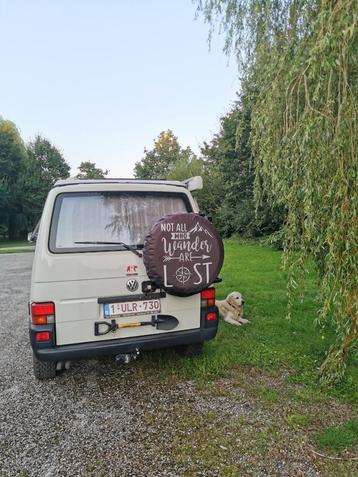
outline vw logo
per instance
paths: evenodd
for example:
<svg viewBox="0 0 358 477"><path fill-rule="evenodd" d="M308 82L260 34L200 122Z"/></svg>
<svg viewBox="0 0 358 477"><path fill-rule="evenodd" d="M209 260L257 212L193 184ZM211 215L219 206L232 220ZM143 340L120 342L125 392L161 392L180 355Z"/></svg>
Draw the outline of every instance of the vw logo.
<svg viewBox="0 0 358 477"><path fill-rule="evenodd" d="M137 290L139 285L137 280L133 279L127 280L126 287L129 291L134 292Z"/></svg>

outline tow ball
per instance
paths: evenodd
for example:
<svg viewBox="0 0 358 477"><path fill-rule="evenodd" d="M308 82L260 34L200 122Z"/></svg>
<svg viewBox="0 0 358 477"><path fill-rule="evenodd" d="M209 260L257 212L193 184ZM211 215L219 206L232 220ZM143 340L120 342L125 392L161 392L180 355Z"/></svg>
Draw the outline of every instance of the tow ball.
<svg viewBox="0 0 358 477"><path fill-rule="evenodd" d="M137 347L134 352L128 353L119 354L115 356L115 362L117 365L121 365L130 363L132 361L136 360L140 353L139 349Z"/></svg>

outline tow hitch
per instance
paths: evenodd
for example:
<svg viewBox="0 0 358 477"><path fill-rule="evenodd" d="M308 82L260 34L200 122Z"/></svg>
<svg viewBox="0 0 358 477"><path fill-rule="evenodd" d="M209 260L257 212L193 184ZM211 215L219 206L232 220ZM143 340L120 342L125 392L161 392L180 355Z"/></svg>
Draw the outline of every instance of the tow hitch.
<svg viewBox="0 0 358 477"><path fill-rule="evenodd" d="M127 364L131 362L132 361L136 360L140 353L139 349L137 347L134 352L130 353L125 353L116 355L115 358L115 363L118 365Z"/></svg>

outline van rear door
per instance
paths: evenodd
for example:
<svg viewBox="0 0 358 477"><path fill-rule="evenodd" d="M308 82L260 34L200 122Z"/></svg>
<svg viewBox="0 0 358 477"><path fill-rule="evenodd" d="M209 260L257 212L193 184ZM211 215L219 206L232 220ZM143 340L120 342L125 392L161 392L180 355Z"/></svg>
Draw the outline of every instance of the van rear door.
<svg viewBox="0 0 358 477"><path fill-rule="evenodd" d="M155 222L165 215L193 210L186 193L162 192L120 191L112 190L107 191L63 192L57 194L53 210L48 245L50 253L42 267L46 268L46 281L34 275L32 297L39 301L53 301L55 305L56 343L62 345L163 333L152 326L145 326L124 328L112 333L95 336L95 323L101 321L110 322L113 318L119 324L150 320L152 315L159 313L173 315L180 321L174 331L188 330L200 327L200 296L178 297L157 290L147 296L143 292L143 287L149 280L141 257L124 247L121 242L140 252L145 237Z"/></svg>

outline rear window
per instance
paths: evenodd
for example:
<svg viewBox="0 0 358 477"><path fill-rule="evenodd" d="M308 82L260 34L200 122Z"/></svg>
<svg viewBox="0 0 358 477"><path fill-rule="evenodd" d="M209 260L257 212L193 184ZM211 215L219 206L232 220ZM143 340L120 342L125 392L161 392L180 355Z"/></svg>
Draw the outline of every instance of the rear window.
<svg viewBox="0 0 358 477"><path fill-rule="evenodd" d="M86 251L119 250L124 249L119 245L111 245L80 242L121 242L139 248L143 246L144 238L151 228L159 219L168 214L192 211L186 195L177 193L103 192L93 193L64 193L57 196L51 225L49 245L50 251L60 253Z"/></svg>

